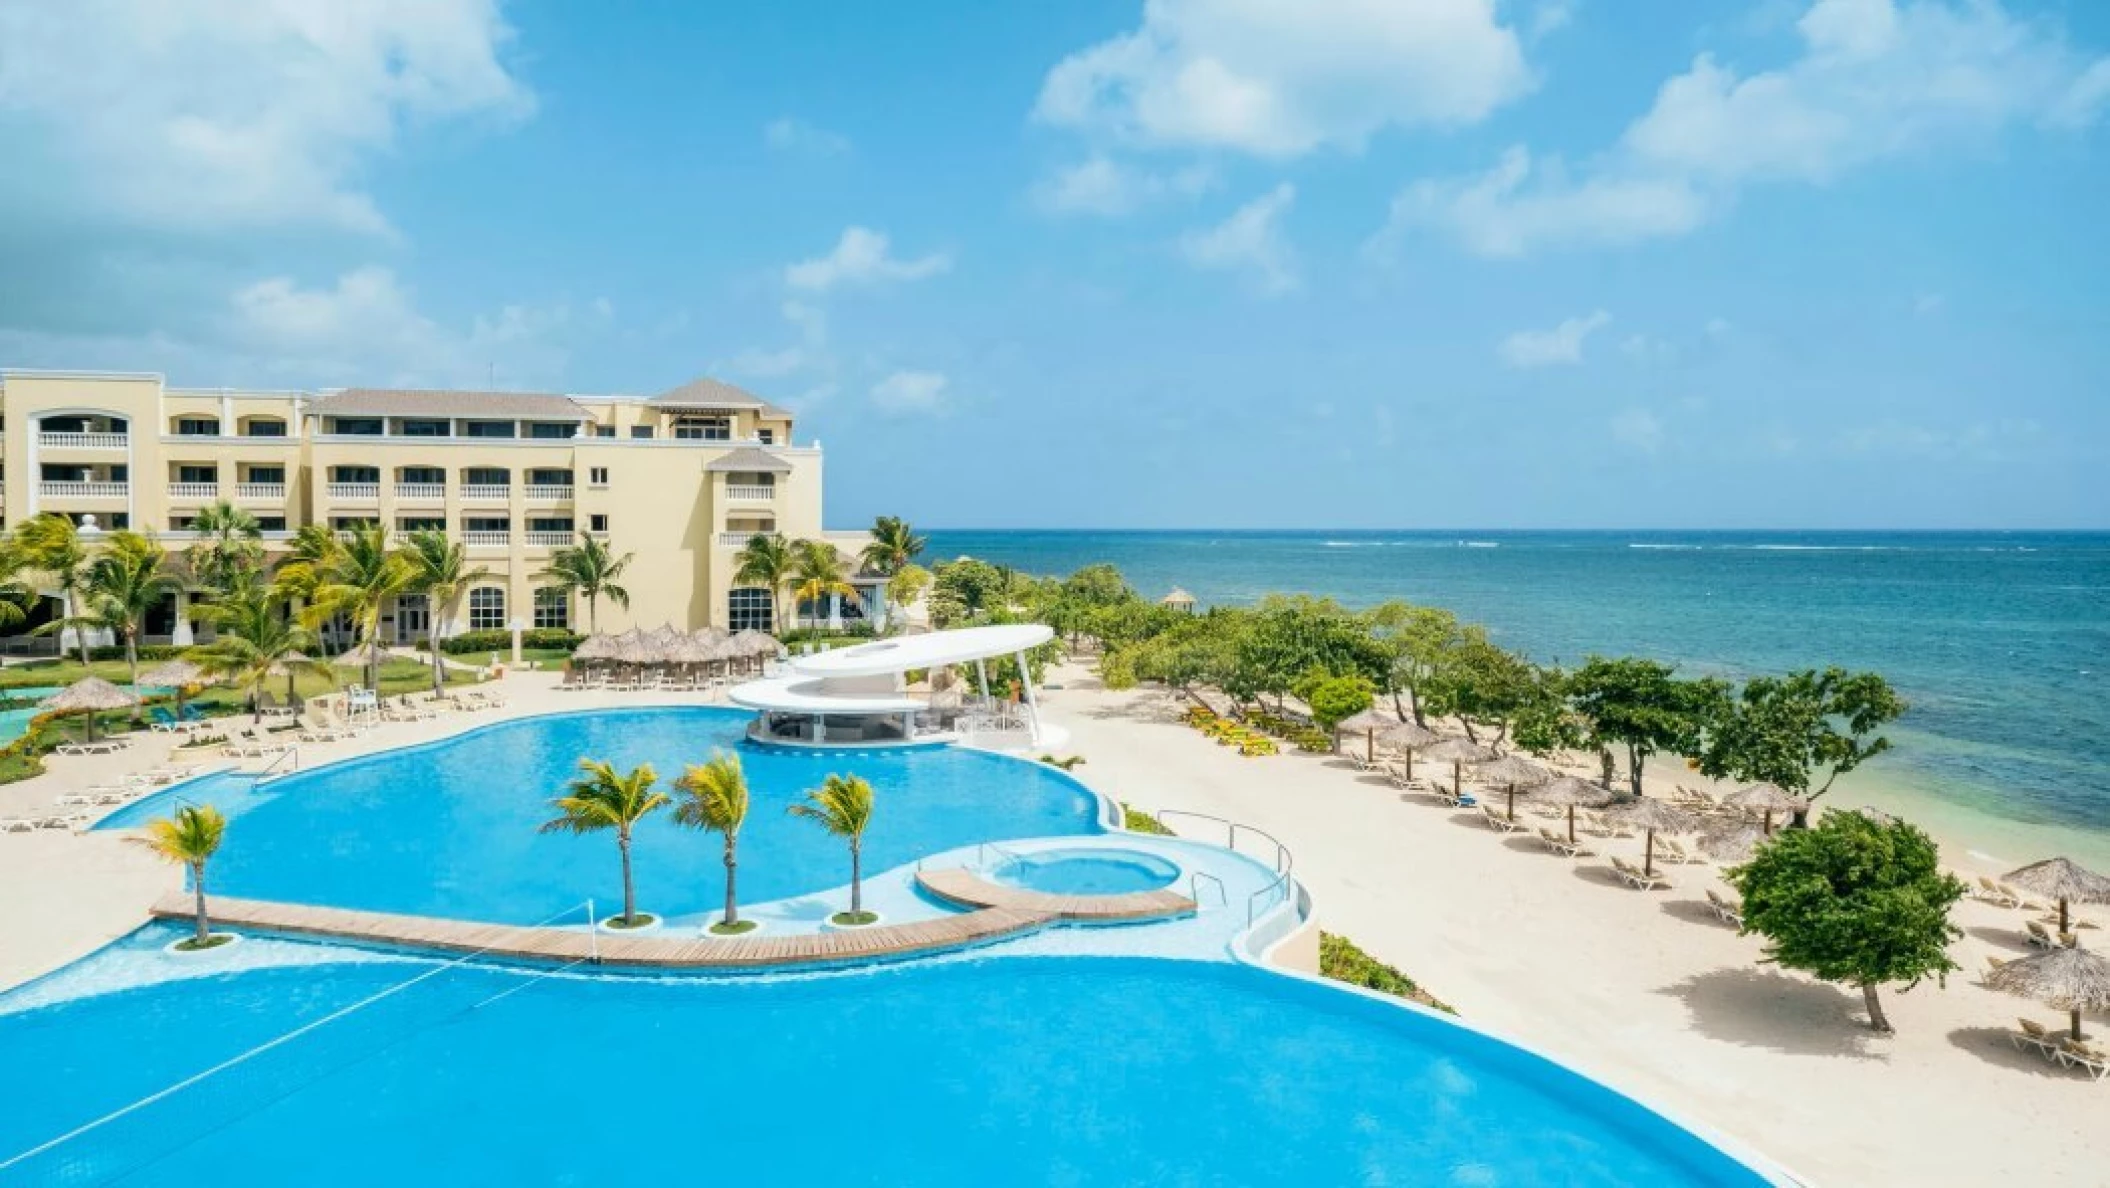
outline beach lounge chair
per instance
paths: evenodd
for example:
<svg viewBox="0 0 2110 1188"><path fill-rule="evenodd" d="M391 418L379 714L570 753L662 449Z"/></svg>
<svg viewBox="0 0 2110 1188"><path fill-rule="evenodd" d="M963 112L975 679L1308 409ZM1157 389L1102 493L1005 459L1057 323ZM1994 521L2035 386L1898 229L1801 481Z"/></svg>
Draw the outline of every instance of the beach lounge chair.
<svg viewBox="0 0 2110 1188"><path fill-rule="evenodd" d="M1523 824L1508 817L1501 808L1491 804L1480 805L1484 820L1490 828L1503 833L1513 833L1523 829Z"/></svg>
<svg viewBox="0 0 2110 1188"><path fill-rule="evenodd" d="M33 832L37 827L33 819L18 817L0 818L0 832L8 833L25 832Z"/></svg>
<svg viewBox="0 0 2110 1188"><path fill-rule="evenodd" d="M231 734L223 749L229 756L257 758L274 756L290 749L291 744L279 741L265 729L254 727L242 728Z"/></svg>
<svg viewBox="0 0 2110 1188"><path fill-rule="evenodd" d="M149 708L149 730L159 733L173 733L186 731L189 727L187 723L178 717L166 707L155 706Z"/></svg>
<svg viewBox="0 0 2110 1188"><path fill-rule="evenodd" d="M1687 864L1705 862L1704 857L1688 851L1679 843L1673 839L1659 835L1654 842L1654 849L1657 860L1681 864Z"/></svg>
<svg viewBox="0 0 2110 1188"><path fill-rule="evenodd" d="M90 741L75 741L61 744L54 749L61 755L83 755L116 753L127 745L127 741L117 738L101 738Z"/></svg>
<svg viewBox="0 0 2110 1188"><path fill-rule="evenodd" d="M303 719L299 734L300 740L306 742L320 742L339 741L350 736L349 732L337 725L326 717L316 716Z"/></svg>
<svg viewBox="0 0 2110 1188"><path fill-rule="evenodd" d="M2044 1026L2026 1018L2020 1018L2018 1022L2020 1030L2010 1033L2011 1043L2018 1048L2029 1047L2048 1060L2057 1060L2063 1040Z"/></svg>
<svg viewBox="0 0 2110 1188"><path fill-rule="evenodd" d="M2051 950L2056 947L2058 943L2053 936L2051 930L2044 925L2036 921L2028 921L2026 925L2027 940L2033 946Z"/></svg>
<svg viewBox="0 0 2110 1188"><path fill-rule="evenodd" d="M2084 1040L2076 1040L2068 1036L2061 1040L2057 1058L2062 1064L2080 1069L2090 1075L2091 1079L2099 1082L2110 1076L2110 1053Z"/></svg>
<svg viewBox="0 0 2110 1188"><path fill-rule="evenodd" d="M71 829L83 824L89 819L89 814L82 812L67 813L50 815L34 819L32 824L39 829Z"/></svg>
<svg viewBox="0 0 2110 1188"><path fill-rule="evenodd" d="M1635 889L1640 890L1668 889L1672 885L1668 879L1659 874L1644 873L1643 869L1615 855L1609 861L1622 880Z"/></svg>
<svg viewBox="0 0 2110 1188"><path fill-rule="evenodd" d="M1707 889L1706 895L1710 905L1719 919L1726 923L1739 928L1743 927L1743 919L1740 900L1730 896L1725 896L1712 889Z"/></svg>
<svg viewBox="0 0 2110 1188"><path fill-rule="evenodd" d="M1541 843L1550 851L1565 857L1578 857L1592 855L1593 851L1579 841L1572 841L1560 830L1541 828L1537 830Z"/></svg>

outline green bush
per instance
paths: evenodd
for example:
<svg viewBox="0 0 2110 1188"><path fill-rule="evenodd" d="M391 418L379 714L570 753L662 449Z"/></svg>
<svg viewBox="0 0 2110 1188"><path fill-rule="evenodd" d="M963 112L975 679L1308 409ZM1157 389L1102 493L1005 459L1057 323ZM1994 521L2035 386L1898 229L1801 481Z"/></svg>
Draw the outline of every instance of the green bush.
<svg viewBox="0 0 2110 1188"><path fill-rule="evenodd" d="M1407 999L1446 1013L1456 1013L1451 1007L1430 995L1415 982L1396 968L1375 959L1344 936L1322 931L1320 947L1320 973L1327 978Z"/></svg>
<svg viewBox="0 0 2110 1188"><path fill-rule="evenodd" d="M166 644L139 645L137 658L142 661L162 661L177 658L190 649ZM126 654L123 645L91 646L89 653L92 660L99 661L125 660ZM78 648L73 648L64 653L68 657L78 659Z"/></svg>
<svg viewBox="0 0 2110 1188"><path fill-rule="evenodd" d="M1173 836L1173 831L1165 827L1148 814L1123 803L1124 825L1128 831L1142 834L1166 836Z"/></svg>
<svg viewBox="0 0 2110 1188"><path fill-rule="evenodd" d="M775 634L781 643L788 645L810 642L827 643L844 640L867 640L876 637L876 631L869 622L861 621L844 625L844 629L832 631L824 627L808 627L792 629Z"/></svg>
<svg viewBox="0 0 2110 1188"><path fill-rule="evenodd" d="M512 647L512 633L508 630L499 629L467 632L442 640L442 651L450 655L499 652L509 655ZM551 650L568 652L575 649L584 637L577 633L563 628L535 628L522 632L523 649Z"/></svg>

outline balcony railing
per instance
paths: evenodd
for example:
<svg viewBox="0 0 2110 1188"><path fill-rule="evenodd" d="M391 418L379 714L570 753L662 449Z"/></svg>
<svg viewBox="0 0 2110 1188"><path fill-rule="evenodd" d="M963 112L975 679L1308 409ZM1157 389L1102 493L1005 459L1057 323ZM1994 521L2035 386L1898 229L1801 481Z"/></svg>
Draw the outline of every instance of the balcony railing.
<svg viewBox="0 0 2110 1188"><path fill-rule="evenodd" d="M129 483L122 481L44 481L40 483L40 495L45 498L64 499L126 499L129 494Z"/></svg>
<svg viewBox="0 0 2110 1188"><path fill-rule="evenodd" d="M283 503L287 495L287 486L283 483L257 483L251 482L235 484L235 496L238 501L249 501Z"/></svg>
<svg viewBox="0 0 2110 1188"><path fill-rule="evenodd" d="M473 548L506 547L510 544L510 531L472 530L461 533L463 544Z"/></svg>
<svg viewBox="0 0 2110 1188"><path fill-rule="evenodd" d="M776 488L771 485L729 484L727 488L728 500L738 502L765 502L773 500Z"/></svg>
<svg viewBox="0 0 2110 1188"><path fill-rule="evenodd" d="M380 485L376 483L347 483L333 482L325 485L328 498L335 500L366 501L379 501Z"/></svg>
<svg viewBox="0 0 2110 1188"><path fill-rule="evenodd" d="M463 501L488 502L504 502L510 499L510 486L502 484L463 484L459 489Z"/></svg>
<svg viewBox="0 0 2110 1188"><path fill-rule="evenodd" d="M129 437L125 433L91 432L62 432L42 431L39 435L39 445L43 448L122 451L128 449Z"/></svg>
<svg viewBox="0 0 2110 1188"><path fill-rule="evenodd" d="M530 484L525 489L528 501L551 502L570 502L574 497L574 488L570 485L546 484Z"/></svg>
<svg viewBox="0 0 2110 1188"><path fill-rule="evenodd" d="M736 548L745 546L753 536L759 535L774 538L780 536L775 530L749 530L747 531L732 531L724 532L719 535L719 544Z"/></svg>
<svg viewBox="0 0 2110 1188"><path fill-rule="evenodd" d="M219 496L219 486L217 482L171 482L168 486L169 498L181 500L216 500Z"/></svg>
<svg viewBox="0 0 2110 1188"><path fill-rule="evenodd" d="M398 500L436 502L444 500L445 490L443 483L418 483L398 482L395 487L395 496Z"/></svg>
<svg viewBox="0 0 2110 1188"><path fill-rule="evenodd" d="M532 547L548 547L555 548L568 547L573 543L574 535L571 531L549 530L528 530L524 537L525 543Z"/></svg>

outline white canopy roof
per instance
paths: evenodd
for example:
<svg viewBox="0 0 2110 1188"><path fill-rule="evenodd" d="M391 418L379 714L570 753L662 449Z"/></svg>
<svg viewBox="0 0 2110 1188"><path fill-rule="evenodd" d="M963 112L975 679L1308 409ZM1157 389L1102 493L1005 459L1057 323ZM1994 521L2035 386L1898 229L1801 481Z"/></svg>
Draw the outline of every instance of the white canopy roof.
<svg viewBox="0 0 2110 1188"><path fill-rule="evenodd" d="M802 678L836 678L898 674L914 669L925 669L1020 653L1052 640L1054 632L1044 624L1017 624L967 628L896 637L790 660L791 668Z"/></svg>
<svg viewBox="0 0 2110 1188"><path fill-rule="evenodd" d="M751 709L802 714L835 714L858 715L898 713L926 709L926 703L920 699L889 692L851 693L822 691L817 678L794 674L749 681L733 687L729 692L730 701Z"/></svg>

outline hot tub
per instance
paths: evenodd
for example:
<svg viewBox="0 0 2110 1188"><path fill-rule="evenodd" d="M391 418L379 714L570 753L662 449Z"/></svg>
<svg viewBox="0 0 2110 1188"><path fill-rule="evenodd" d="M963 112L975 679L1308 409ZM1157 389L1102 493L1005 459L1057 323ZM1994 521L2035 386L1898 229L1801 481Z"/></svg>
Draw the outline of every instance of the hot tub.
<svg viewBox="0 0 2110 1188"><path fill-rule="evenodd" d="M1141 851L1104 848L1062 848L1009 857L987 873L994 882L1044 893L1071 895L1112 895L1154 890L1171 885L1179 875L1178 865L1162 857Z"/></svg>

